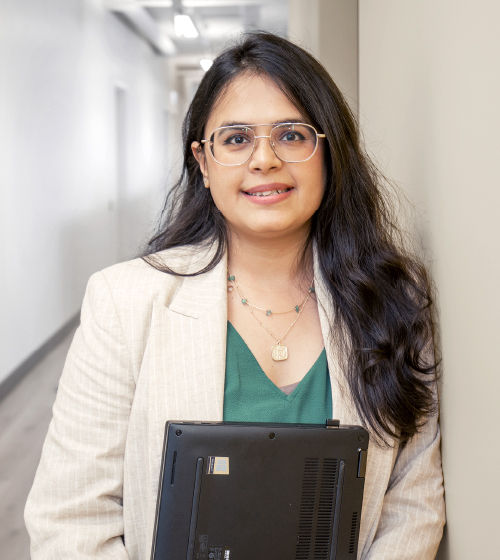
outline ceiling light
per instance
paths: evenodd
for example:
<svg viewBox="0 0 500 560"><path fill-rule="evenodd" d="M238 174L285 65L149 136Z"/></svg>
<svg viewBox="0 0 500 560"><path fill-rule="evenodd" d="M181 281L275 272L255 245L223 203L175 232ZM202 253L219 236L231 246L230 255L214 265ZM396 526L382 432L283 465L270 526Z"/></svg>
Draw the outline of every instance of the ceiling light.
<svg viewBox="0 0 500 560"><path fill-rule="evenodd" d="M179 37L194 38L198 36L198 32L190 16L186 15L182 15L176 14L174 20L175 33Z"/></svg>
<svg viewBox="0 0 500 560"><path fill-rule="evenodd" d="M213 60L209 59L201 59L200 62L200 64L202 68L205 72L209 70L213 63Z"/></svg>

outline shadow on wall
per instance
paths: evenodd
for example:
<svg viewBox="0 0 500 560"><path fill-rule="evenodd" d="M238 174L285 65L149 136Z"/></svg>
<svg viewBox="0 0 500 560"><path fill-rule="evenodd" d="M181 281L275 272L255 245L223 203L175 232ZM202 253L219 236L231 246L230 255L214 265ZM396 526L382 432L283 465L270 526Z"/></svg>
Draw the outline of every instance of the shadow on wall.
<svg viewBox="0 0 500 560"><path fill-rule="evenodd" d="M435 560L450 560L449 547L449 540L447 524L444 528L443 540L442 540Z"/></svg>

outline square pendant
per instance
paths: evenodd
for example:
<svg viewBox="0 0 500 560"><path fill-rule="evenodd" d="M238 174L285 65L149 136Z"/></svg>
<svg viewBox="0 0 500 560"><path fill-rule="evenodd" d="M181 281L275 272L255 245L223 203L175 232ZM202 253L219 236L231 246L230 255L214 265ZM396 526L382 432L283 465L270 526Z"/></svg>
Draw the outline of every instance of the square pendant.
<svg viewBox="0 0 500 560"><path fill-rule="evenodd" d="M272 359L275 361L282 361L287 359L288 357L288 351L286 346L278 344L279 345L272 346Z"/></svg>

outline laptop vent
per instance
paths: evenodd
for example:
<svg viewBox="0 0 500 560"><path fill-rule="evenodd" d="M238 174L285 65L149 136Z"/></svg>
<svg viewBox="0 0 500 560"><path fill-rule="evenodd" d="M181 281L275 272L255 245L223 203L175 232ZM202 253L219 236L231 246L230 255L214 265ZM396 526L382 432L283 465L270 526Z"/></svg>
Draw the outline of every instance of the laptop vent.
<svg viewBox="0 0 500 560"><path fill-rule="evenodd" d="M319 470L319 459L306 459L305 464L302 491L300 510L296 552L295 560L309 560L310 556L311 544L316 498Z"/></svg>
<svg viewBox="0 0 500 560"><path fill-rule="evenodd" d="M329 552L334 513L334 499L337 482L337 459L324 459L323 462L318 508L314 553L314 560L327 560L329 557Z"/></svg>
<svg viewBox="0 0 500 560"><path fill-rule="evenodd" d="M351 532L350 536L349 553L352 554L354 553L355 549L356 536L358 523L358 512L354 512L352 516Z"/></svg>
<svg viewBox="0 0 500 560"><path fill-rule="evenodd" d="M334 459L324 459L320 473L320 459L306 459L304 473L295 560L328 560L331 542L338 471L338 461Z"/></svg>

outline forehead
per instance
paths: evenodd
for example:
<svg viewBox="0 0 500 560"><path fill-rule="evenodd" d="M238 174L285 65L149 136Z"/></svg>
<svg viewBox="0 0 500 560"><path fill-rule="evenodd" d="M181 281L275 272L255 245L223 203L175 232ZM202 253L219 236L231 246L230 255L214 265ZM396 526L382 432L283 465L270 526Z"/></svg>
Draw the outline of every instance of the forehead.
<svg viewBox="0 0 500 560"><path fill-rule="evenodd" d="M241 124L252 124L284 122L303 118L301 113L270 78L264 76L248 74L242 74L232 82L213 108L206 125L206 133L218 127L236 123Z"/></svg>

